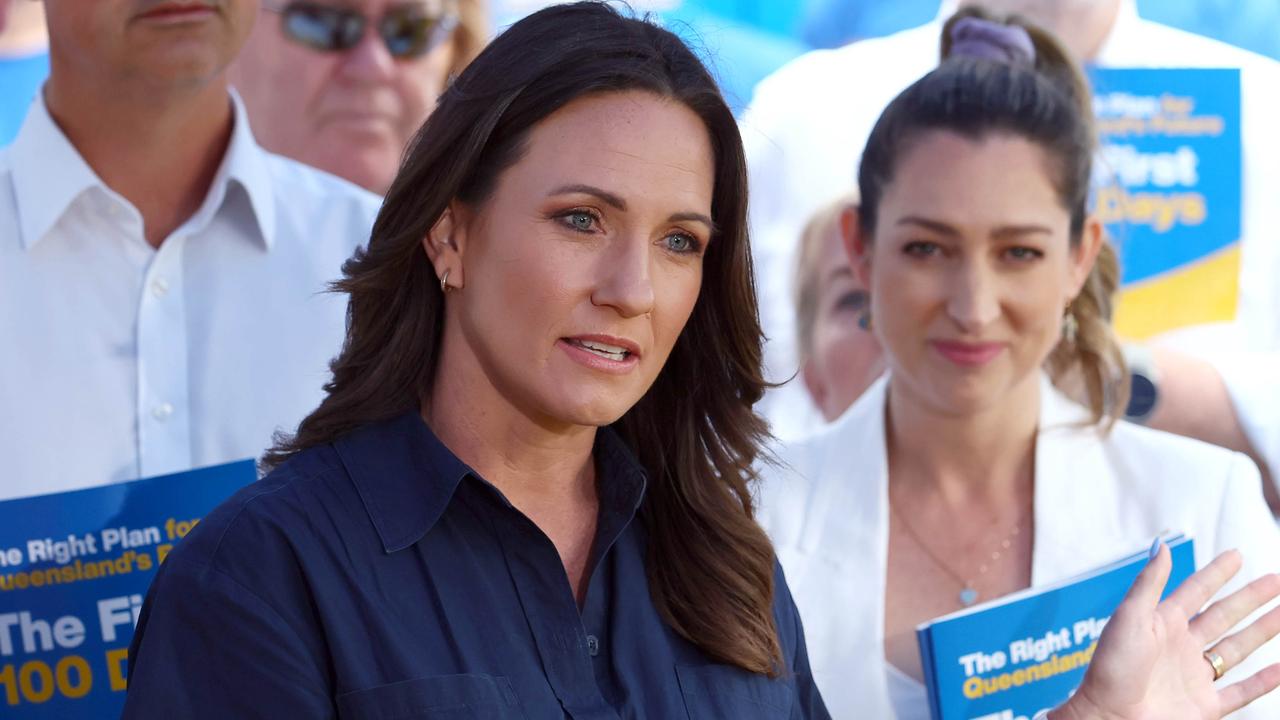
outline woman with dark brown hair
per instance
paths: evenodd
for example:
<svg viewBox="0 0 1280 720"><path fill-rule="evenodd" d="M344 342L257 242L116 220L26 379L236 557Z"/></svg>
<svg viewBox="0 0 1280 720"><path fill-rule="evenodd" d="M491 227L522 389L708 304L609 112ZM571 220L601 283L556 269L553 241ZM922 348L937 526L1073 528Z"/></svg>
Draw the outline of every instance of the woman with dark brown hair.
<svg viewBox="0 0 1280 720"><path fill-rule="evenodd" d="M755 522L748 487L767 430L750 408L761 394L759 329L749 263L743 153L734 120L706 70L675 35L594 2L544 9L508 29L459 78L419 134L375 224L368 249L351 260L338 287L350 295L348 335L323 404L264 460L271 473L211 513L168 557L149 594L133 640L125 717L136 718L827 718L810 676L801 625L767 539ZM1132 611L1139 622L1152 614L1143 595ZM1158 657L1163 647L1136 643Z"/></svg>
<svg viewBox="0 0 1280 720"><path fill-rule="evenodd" d="M337 287L350 295L348 334L321 405L264 459L270 475L211 514L166 562L137 630L127 717L379 716L392 710L432 717L810 717L825 714L806 672L802 634L766 536L752 518L748 485L767 428L750 408L761 395L760 344L747 242L744 159L735 120L705 68L675 35L598 3L547 8L508 29L459 76L417 136L375 222L368 248L349 261Z"/></svg>

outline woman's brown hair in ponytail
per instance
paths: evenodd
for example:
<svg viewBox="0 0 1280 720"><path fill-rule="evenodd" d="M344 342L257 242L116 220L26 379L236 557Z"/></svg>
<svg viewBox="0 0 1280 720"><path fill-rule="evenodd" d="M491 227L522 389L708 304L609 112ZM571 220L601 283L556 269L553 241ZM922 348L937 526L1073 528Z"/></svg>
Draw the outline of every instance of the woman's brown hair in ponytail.
<svg viewBox="0 0 1280 720"><path fill-rule="evenodd" d="M1070 212L1070 235L1073 246L1080 245L1085 227L1093 157L1096 146L1090 87L1078 66L1052 34L1017 15L1002 16L974 6L961 9L946 22L942 35L940 66L900 94L883 113L869 137L859 170L859 187L862 200L859 221L865 237L872 237L882 196L893 177L898 160L922 133L943 129L975 140L997 132L1017 135L1039 145L1053 164L1051 180L1064 207ZM1111 327L1112 302L1120 278L1118 257L1110 244L1105 242L1085 285L1064 312L1064 324L1073 327L1052 352L1046 364L1056 384L1082 391L1096 423L1108 428L1122 413L1128 397L1128 372ZM956 25L968 20L1021 29L1030 40L1031 48L1010 47L1007 61L954 52Z"/></svg>

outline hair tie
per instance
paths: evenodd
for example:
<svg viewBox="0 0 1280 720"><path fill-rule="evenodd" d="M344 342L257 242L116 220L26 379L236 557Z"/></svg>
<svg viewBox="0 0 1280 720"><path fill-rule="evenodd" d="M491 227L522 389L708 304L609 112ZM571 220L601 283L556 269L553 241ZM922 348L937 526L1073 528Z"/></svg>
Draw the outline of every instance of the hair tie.
<svg viewBox="0 0 1280 720"><path fill-rule="evenodd" d="M1034 44L1026 29L1017 25L1006 25L975 17L964 17L954 23L950 31L951 39L950 57L963 56L984 58L1014 65L1026 64L1034 67L1036 54Z"/></svg>

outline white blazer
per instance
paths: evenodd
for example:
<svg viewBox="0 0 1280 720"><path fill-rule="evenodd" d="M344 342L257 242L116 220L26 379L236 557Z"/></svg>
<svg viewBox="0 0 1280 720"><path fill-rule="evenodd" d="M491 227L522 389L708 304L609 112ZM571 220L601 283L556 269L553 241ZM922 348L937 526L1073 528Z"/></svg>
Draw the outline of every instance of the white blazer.
<svg viewBox="0 0 1280 720"><path fill-rule="evenodd" d="M1180 530L1194 538L1197 568L1227 549L1238 548L1244 552L1244 569L1224 590L1225 594L1280 565L1280 533L1264 502L1258 470L1245 456L1195 441L1121 422L1106 437L1077 423L1089 414L1061 394L1046 379L1042 382L1040 427L1036 446L1032 586L1050 583L1147 546L1165 530ZM815 679L834 718L892 718L883 647L889 516L885 432L886 377L878 381L843 416L811 438L781 447L778 466L765 469L760 492L760 520L771 535L802 618ZM1227 675L1223 682L1238 680L1280 658L1280 645L1273 644ZM1233 717L1280 719L1280 690Z"/></svg>

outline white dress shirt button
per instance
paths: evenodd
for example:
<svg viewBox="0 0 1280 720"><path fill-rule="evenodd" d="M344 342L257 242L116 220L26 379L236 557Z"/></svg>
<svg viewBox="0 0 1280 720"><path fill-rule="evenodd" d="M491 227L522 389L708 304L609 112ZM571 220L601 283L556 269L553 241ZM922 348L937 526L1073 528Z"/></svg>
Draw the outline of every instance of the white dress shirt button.
<svg viewBox="0 0 1280 720"><path fill-rule="evenodd" d="M157 420L162 422L169 418L173 414L174 408L170 403L165 402L154 407L152 411L153 417Z"/></svg>
<svg viewBox="0 0 1280 720"><path fill-rule="evenodd" d="M158 298L163 297L169 291L169 285L167 281L162 278L155 278L151 284L151 290L153 295Z"/></svg>

